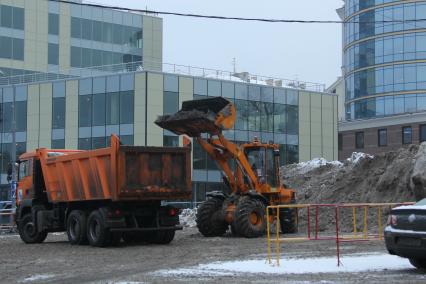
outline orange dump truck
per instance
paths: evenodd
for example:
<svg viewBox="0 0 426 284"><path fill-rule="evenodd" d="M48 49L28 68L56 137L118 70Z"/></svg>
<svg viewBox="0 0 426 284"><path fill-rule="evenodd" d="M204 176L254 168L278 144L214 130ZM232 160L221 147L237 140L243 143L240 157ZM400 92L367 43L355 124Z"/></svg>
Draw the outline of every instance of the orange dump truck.
<svg viewBox="0 0 426 284"><path fill-rule="evenodd" d="M191 199L191 180L190 151L189 147L152 147L122 146L116 136L111 136L111 147L88 151L38 149L20 156L18 176L16 222L21 239L26 243L42 243L49 232L66 231L71 244L89 244L93 246L105 246L117 244L122 239L126 242L142 241L165 244L172 241L176 230L183 229L179 224L178 210L169 206L162 206L162 201L187 199Z"/></svg>

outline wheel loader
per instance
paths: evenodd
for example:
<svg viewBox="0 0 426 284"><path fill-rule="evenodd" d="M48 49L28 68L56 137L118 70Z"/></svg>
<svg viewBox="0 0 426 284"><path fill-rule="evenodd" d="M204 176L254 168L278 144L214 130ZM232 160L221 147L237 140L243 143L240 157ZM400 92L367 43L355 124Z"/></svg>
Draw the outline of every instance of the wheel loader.
<svg viewBox="0 0 426 284"><path fill-rule="evenodd" d="M155 123L159 126L180 135L187 135L194 138L216 163L222 172L224 183L229 189L230 194L216 191L207 193L208 199L198 207L196 220L198 229L203 236L210 237L224 235L230 226L232 234L244 237L251 238L262 236L266 230L266 207L270 205L287 204L295 203L295 191L286 187L280 183L279 162L280 153L278 145L271 143L263 144L256 137L252 142L241 145L237 145L224 137L223 131L233 128L236 117L236 108L231 102L221 97L214 97L210 98L183 102L181 110L174 114L159 116ZM280 211L280 225L282 233L292 233L297 230L296 219L296 210L287 208ZM277 212L271 212L271 218L274 218Z"/></svg>

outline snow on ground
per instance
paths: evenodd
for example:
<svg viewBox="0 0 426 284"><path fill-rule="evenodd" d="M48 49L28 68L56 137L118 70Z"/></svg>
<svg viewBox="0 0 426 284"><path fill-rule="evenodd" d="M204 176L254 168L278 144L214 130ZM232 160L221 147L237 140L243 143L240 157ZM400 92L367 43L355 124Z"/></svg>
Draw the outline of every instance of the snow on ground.
<svg viewBox="0 0 426 284"><path fill-rule="evenodd" d="M196 225L196 217L197 209L195 208L193 209L183 209L180 215L179 216L180 224L185 227L195 227Z"/></svg>
<svg viewBox="0 0 426 284"><path fill-rule="evenodd" d="M21 281L19 281L25 283L28 282L38 281L45 280L51 278L52 278L56 275L50 274L35 274L37 275L32 275L28 277L25 278Z"/></svg>
<svg viewBox="0 0 426 284"><path fill-rule="evenodd" d="M366 271L400 270L409 269L415 269L410 265L408 260L400 257L387 254L355 254L341 258L341 266L337 266L337 261L336 257L307 258L288 258L280 260L280 266L270 264L266 261L262 259L258 260L250 260L215 262L208 264L203 264L193 267L171 270L160 270L153 273L160 276L181 275L179 276L192 275L230 275L250 273L281 274L298 274L321 273L332 273L345 272L350 273Z"/></svg>

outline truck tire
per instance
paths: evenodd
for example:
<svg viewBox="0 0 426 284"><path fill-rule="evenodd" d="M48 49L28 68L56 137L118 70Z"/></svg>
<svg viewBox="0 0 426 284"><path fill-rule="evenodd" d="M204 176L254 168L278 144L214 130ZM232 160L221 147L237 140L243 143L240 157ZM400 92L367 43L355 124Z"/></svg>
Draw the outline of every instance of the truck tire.
<svg viewBox="0 0 426 284"><path fill-rule="evenodd" d="M201 204L197 211L196 221L198 229L201 234L206 237L211 237L220 236L224 235L228 227L224 220L221 219L219 215L223 204L223 200L218 198L210 198Z"/></svg>
<svg viewBox="0 0 426 284"><path fill-rule="evenodd" d="M66 226L68 239L71 244L74 245L81 245L86 244L88 243L87 234L87 218L85 212L80 210L73 210L68 216Z"/></svg>
<svg viewBox="0 0 426 284"><path fill-rule="evenodd" d="M97 247L105 247L109 245L111 240L111 235L110 231L106 228L104 219L101 213L97 209L89 215L87 222L87 238L90 244L91 245Z"/></svg>
<svg viewBox="0 0 426 284"><path fill-rule="evenodd" d="M33 214L29 213L24 215L21 219L18 224L18 230L20 237L25 243L30 244L41 243L45 240L47 236L47 232L45 231L41 232L37 232L37 228L32 219L32 215Z"/></svg>
<svg viewBox="0 0 426 284"><path fill-rule="evenodd" d="M138 243L143 241L143 238L142 233L138 232L125 232L122 234L122 238L125 243L130 244Z"/></svg>
<svg viewBox="0 0 426 284"><path fill-rule="evenodd" d="M168 244L173 240L175 235L175 231L173 230L163 230L165 231L160 231L145 233L143 237L144 240L150 243L157 244Z"/></svg>
<svg viewBox="0 0 426 284"><path fill-rule="evenodd" d="M285 234L297 233L297 209L295 208L281 208L280 211L280 228L282 233Z"/></svg>
<svg viewBox="0 0 426 284"><path fill-rule="evenodd" d="M420 269L425 270L426 268L426 259L418 259L410 258L409 260L412 265L418 269Z"/></svg>
<svg viewBox="0 0 426 284"><path fill-rule="evenodd" d="M266 226L265 205L259 200L246 196L241 198L236 208L234 219L234 223L235 229L238 235L248 238L252 238L259 237L265 234Z"/></svg>

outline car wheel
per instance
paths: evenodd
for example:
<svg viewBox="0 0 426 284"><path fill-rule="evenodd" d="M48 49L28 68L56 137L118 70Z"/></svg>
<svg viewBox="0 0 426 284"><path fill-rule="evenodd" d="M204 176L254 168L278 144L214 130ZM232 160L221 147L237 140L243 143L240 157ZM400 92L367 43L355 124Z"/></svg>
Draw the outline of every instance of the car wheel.
<svg viewBox="0 0 426 284"><path fill-rule="evenodd" d="M419 269L426 269L426 259L418 259L410 258L409 260L411 264L415 267Z"/></svg>

